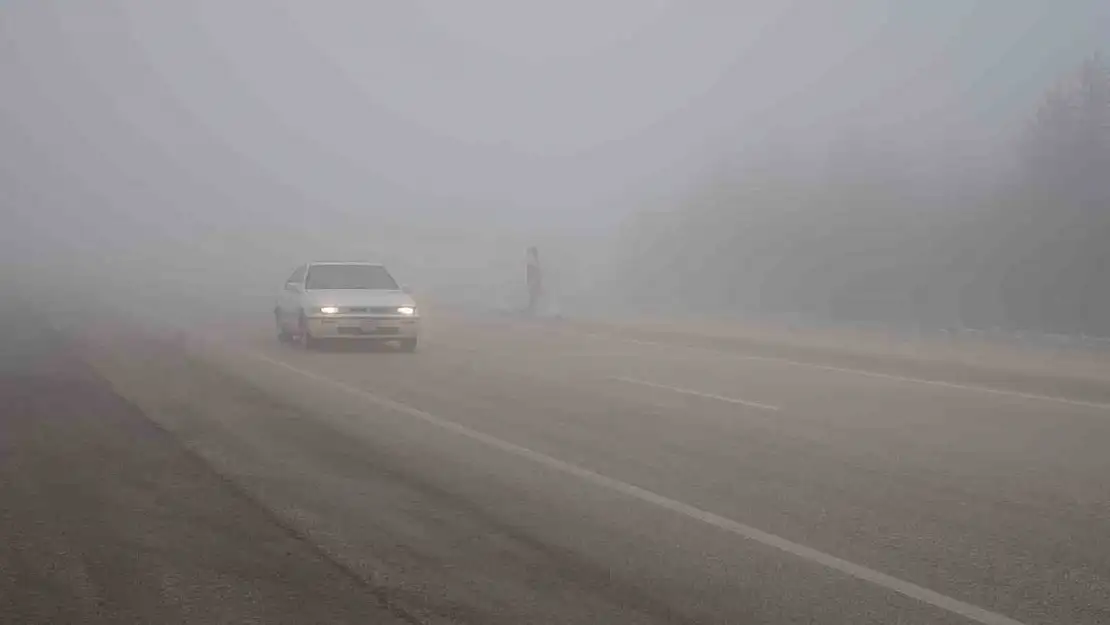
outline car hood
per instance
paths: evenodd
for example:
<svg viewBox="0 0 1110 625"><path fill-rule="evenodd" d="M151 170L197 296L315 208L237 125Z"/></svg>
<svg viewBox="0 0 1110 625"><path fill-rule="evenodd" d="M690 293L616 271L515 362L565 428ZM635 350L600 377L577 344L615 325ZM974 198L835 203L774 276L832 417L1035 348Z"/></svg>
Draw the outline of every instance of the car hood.
<svg viewBox="0 0 1110 625"><path fill-rule="evenodd" d="M324 306L350 307L375 306L401 307L406 306L416 306L411 296L401 291L383 290L367 290L339 289L337 290L313 290L305 292L306 304L319 307Z"/></svg>

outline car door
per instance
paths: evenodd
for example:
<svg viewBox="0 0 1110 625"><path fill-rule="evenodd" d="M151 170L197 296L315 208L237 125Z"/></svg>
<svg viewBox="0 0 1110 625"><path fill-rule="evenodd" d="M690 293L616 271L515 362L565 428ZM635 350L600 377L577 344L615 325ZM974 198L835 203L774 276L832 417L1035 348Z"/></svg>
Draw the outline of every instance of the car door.
<svg viewBox="0 0 1110 625"><path fill-rule="evenodd" d="M278 298L277 310L278 320L284 328L289 329L293 328L297 322L301 306L301 297L303 293L307 266L302 264L287 279Z"/></svg>

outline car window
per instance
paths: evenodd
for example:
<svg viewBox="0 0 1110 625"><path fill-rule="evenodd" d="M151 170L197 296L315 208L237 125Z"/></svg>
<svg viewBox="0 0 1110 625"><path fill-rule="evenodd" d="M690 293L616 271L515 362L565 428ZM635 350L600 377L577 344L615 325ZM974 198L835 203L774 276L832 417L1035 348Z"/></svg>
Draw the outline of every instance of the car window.
<svg viewBox="0 0 1110 625"><path fill-rule="evenodd" d="M306 290L347 289L395 290L399 287L394 279L384 267L375 265L350 265L337 264L333 265L313 265L308 272L306 282Z"/></svg>
<svg viewBox="0 0 1110 625"><path fill-rule="evenodd" d="M287 280L287 283L303 283L305 278L306 270L306 266L299 266Z"/></svg>

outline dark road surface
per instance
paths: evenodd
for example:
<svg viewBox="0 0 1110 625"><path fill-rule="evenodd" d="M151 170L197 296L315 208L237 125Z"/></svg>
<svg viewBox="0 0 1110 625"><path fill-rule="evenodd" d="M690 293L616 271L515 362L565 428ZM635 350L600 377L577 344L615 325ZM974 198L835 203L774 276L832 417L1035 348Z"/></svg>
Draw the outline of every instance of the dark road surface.
<svg viewBox="0 0 1110 625"><path fill-rule="evenodd" d="M746 354L741 345L721 351L518 323L434 320L417 355L367 350L302 351L277 344L267 323L190 328L188 335L151 335L103 318L65 328L64 337L43 330L5 339L0 436L0 529L8 539L0 552L0 614L21 615L15 622L577 623L1110 624L1110 408L1091 379L1075 387L1000 373L940 381L900 369L870 369Z"/></svg>
<svg viewBox="0 0 1110 625"><path fill-rule="evenodd" d="M2 321L9 331L0 347L0 553L0 622L25 625L75 623L412 623L391 614L386 597L333 562L289 526L195 456L121 397L82 363L73 348L33 318L9 313Z"/></svg>

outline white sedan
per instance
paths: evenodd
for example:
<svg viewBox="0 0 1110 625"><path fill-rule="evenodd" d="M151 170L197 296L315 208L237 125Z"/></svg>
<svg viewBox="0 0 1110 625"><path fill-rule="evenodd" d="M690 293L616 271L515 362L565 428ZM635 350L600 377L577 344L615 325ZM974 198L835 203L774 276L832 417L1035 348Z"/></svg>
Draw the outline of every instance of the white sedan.
<svg viewBox="0 0 1110 625"><path fill-rule="evenodd" d="M416 351L419 333L419 312L413 299L396 281L383 264L366 262L313 262L298 267L288 279L276 303L274 312L279 338L284 342L296 342L307 348L312 348L322 340L393 341L404 351Z"/></svg>

